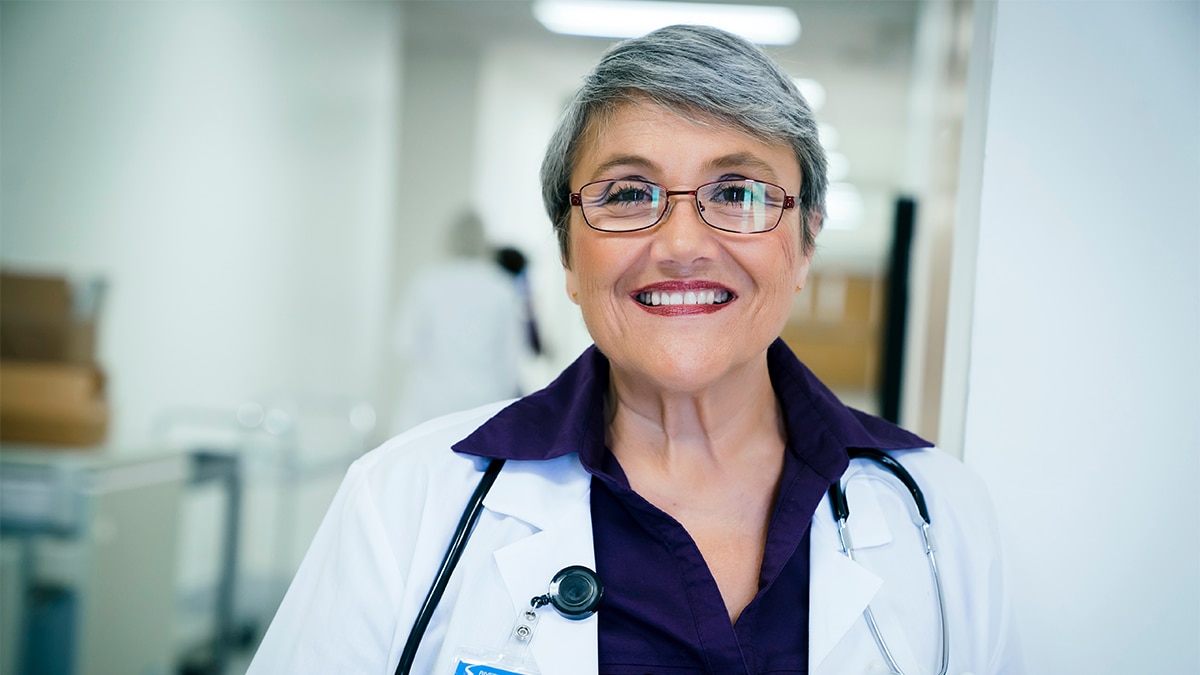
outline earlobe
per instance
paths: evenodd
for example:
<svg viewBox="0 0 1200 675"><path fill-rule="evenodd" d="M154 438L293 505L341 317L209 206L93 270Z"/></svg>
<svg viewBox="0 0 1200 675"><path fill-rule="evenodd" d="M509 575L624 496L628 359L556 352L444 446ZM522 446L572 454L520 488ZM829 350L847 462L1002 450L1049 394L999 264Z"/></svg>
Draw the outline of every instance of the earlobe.
<svg viewBox="0 0 1200 675"><path fill-rule="evenodd" d="M808 265L804 264L797 274L795 291L797 294L801 292L807 280Z"/></svg>
<svg viewBox="0 0 1200 675"><path fill-rule="evenodd" d="M577 275L564 263L565 283L566 291L572 302L578 305L579 304L578 297L579 292Z"/></svg>
<svg viewBox="0 0 1200 675"><path fill-rule="evenodd" d="M797 272L795 281L796 285L796 292L799 293L805 284L814 253L815 246L815 242L807 252L802 252L802 261L797 267ZM813 226L807 231L811 232L814 240L821 227L822 221L821 213L818 211L810 214L807 219L801 218L802 226L807 227L809 223ZM803 240L804 233L800 233ZM802 241L801 247L803 250L804 246Z"/></svg>
<svg viewBox="0 0 1200 675"><path fill-rule="evenodd" d="M801 260L797 266L795 279L796 293L800 292L806 283L809 270L811 265L812 256L811 252L803 256Z"/></svg>

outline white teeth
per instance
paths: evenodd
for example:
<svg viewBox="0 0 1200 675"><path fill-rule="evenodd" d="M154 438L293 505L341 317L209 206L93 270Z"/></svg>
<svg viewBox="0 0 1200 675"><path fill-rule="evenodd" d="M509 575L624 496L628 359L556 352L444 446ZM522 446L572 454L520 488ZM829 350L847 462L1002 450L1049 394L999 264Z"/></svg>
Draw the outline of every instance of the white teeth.
<svg viewBox="0 0 1200 675"><path fill-rule="evenodd" d="M656 291L645 292L638 294L637 300L643 304L654 306L693 305L705 305L722 304L728 301L731 296L728 290L702 290L698 291L677 292L673 293Z"/></svg>

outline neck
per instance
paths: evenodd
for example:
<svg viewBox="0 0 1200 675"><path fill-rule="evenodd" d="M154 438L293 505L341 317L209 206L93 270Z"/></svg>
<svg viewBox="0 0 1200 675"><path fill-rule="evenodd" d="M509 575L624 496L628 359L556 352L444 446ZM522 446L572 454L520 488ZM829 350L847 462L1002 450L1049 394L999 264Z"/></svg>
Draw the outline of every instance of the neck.
<svg viewBox="0 0 1200 675"><path fill-rule="evenodd" d="M782 417L770 380L765 355L725 375L721 379L697 390L671 391L612 369L610 400L609 446L627 473L649 471L662 475L724 470L731 466L781 456L785 434Z"/></svg>

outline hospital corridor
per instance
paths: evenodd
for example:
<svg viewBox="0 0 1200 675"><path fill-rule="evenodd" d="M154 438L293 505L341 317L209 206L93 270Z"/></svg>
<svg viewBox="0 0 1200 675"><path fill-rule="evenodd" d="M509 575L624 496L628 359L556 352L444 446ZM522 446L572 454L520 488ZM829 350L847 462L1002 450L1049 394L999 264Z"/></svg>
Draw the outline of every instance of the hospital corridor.
<svg viewBox="0 0 1200 675"><path fill-rule="evenodd" d="M1200 190L1200 3L1196 0L304 0L122 1L0 0L0 675L245 675L315 537L349 540L342 502L385 443L404 448L469 425L488 406L592 378L593 334L638 345L637 322L612 319L594 284L609 279L653 317L715 316L734 294L663 282L663 298L617 273L645 262L613 242L659 241L646 255L719 241L739 265L796 256L752 247L781 233L811 193L747 173L767 163L734 152L706 167L737 166L701 180L662 178L671 160L624 153L601 167L632 167L616 178L575 176L557 198L596 245L586 249L553 222L548 143L570 121L574 93L620 41L675 24L714 26L762 49L812 116L824 174L814 253L773 333L837 402L904 428L977 476L1003 550L1004 617L1024 669L998 659L988 673L1200 674ZM974 606L962 584L940 579L920 505L897 539L914 542L906 572L935 587L921 616L941 610L939 631L862 612L879 672L899 672L911 641L950 664L969 648L963 626L945 627L947 607ZM561 613L575 627L606 607L586 574L536 589L526 629L549 642ZM433 476L412 476L413 494L387 494L403 506L438 488L451 525L491 503L465 477L444 486ZM636 139L667 148L673 130L750 139L699 108ZM819 514L841 524L834 565L870 564L886 529L854 532L865 553L856 561L834 491ZM620 113L653 97L629 92L565 154L570 162L594 161L583 149L626 121ZM393 671L409 628L346 626L388 653ZM873 499L848 486L849 512L881 512L919 492L891 477L899 496ZM520 416L531 439L554 435L556 392L540 418ZM370 522L372 552L385 551L403 519ZM882 474L892 461L854 447L848 456ZM733 350L758 339L748 323L723 339ZM431 640L462 627L435 613ZM499 551L494 565L511 582L514 553ZM489 542L499 520L487 510L477 526ZM406 551L389 551L417 573L432 575ZM599 262L572 267L567 251L586 251ZM945 508L937 485L924 485L931 510ZM595 603L568 617L576 589ZM863 588L896 581L878 568ZM402 605L400 584L375 594ZM815 547L826 534L806 515ZM815 619L804 649L822 641Z"/></svg>

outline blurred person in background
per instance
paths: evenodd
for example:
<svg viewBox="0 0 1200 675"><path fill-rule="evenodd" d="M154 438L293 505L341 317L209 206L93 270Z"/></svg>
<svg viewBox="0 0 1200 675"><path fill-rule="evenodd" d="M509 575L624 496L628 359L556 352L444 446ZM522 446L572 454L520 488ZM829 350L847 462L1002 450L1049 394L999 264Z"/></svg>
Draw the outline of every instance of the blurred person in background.
<svg viewBox="0 0 1200 675"><path fill-rule="evenodd" d="M813 114L789 77L756 46L716 29L675 25L610 48L568 105L542 163L543 201L558 236L568 295L578 304L594 343L547 388L518 400L442 417L388 442L353 465L255 658L252 673L516 673L550 675L673 673L755 674L776 673L1019 673L995 521L984 487L961 463L905 430L845 406L778 339L794 299L805 283L825 209L825 160ZM935 565L925 528L915 526L916 498L877 462L899 462L924 491L938 543ZM834 516L834 506L847 501L853 517Z"/></svg>
<svg viewBox="0 0 1200 675"><path fill-rule="evenodd" d="M496 257L498 264L512 275L525 309L526 336L529 348L534 355L543 355L543 347L533 306L532 296L527 269L527 257L519 250L512 247L503 247L497 250Z"/></svg>
<svg viewBox="0 0 1200 675"><path fill-rule="evenodd" d="M452 224L448 232L449 260L417 270L410 283L400 307L394 342L403 377L393 418L393 431L398 433L439 415L517 396L520 392L520 363L530 351L526 346L525 303L512 276L499 265L486 238L482 222L474 211L464 211Z"/></svg>

